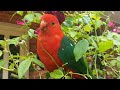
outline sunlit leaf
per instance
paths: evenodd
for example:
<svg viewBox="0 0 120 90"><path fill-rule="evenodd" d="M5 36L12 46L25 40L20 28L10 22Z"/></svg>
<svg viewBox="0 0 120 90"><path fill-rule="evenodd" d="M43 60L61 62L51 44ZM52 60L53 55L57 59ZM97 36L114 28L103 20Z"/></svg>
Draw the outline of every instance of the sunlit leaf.
<svg viewBox="0 0 120 90"><path fill-rule="evenodd" d="M4 60L0 60L0 66L2 66L3 67L5 63ZM0 69L1 71L1 67Z"/></svg>
<svg viewBox="0 0 120 90"><path fill-rule="evenodd" d="M23 15L23 11L17 11L16 13L20 15L21 17Z"/></svg>
<svg viewBox="0 0 120 90"><path fill-rule="evenodd" d="M52 78L59 79L63 77L64 75L62 71L58 69L56 70L54 70L54 71L50 73L50 75Z"/></svg>
<svg viewBox="0 0 120 90"><path fill-rule="evenodd" d="M15 67L14 63L11 63L9 67L10 69L14 69L14 65Z"/></svg>
<svg viewBox="0 0 120 90"><path fill-rule="evenodd" d="M88 24L84 26L84 31L90 32L93 28L89 25Z"/></svg>
<svg viewBox="0 0 120 90"><path fill-rule="evenodd" d="M65 79L71 79L71 77L69 76L65 76Z"/></svg>
<svg viewBox="0 0 120 90"><path fill-rule="evenodd" d="M98 47L99 51L99 52L103 52L113 47L114 46L113 41L109 40L107 41L100 42L98 43L99 49Z"/></svg>

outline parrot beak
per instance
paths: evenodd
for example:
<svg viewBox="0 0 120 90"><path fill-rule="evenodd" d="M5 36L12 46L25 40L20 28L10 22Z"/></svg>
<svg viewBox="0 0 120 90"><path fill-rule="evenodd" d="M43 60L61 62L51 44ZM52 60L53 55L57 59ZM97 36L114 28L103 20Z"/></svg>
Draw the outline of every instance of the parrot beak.
<svg viewBox="0 0 120 90"><path fill-rule="evenodd" d="M47 26L47 23L46 22L42 20L40 24L40 27L42 31L45 31Z"/></svg>

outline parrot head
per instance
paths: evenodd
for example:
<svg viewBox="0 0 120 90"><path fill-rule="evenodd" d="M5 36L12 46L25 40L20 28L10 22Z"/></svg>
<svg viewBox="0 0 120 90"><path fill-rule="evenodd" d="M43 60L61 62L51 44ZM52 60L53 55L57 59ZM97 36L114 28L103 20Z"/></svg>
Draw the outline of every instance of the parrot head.
<svg viewBox="0 0 120 90"><path fill-rule="evenodd" d="M64 22L66 17L65 17L64 13L63 13L60 11L45 11L45 14L50 14L55 16L58 20L60 25ZM40 32L39 27L37 29L36 27L35 34L39 35Z"/></svg>
<svg viewBox="0 0 120 90"><path fill-rule="evenodd" d="M59 21L58 21L57 17L51 14L45 14L41 17L40 22L41 20L39 30L42 30L40 31L44 32L52 31L60 27Z"/></svg>

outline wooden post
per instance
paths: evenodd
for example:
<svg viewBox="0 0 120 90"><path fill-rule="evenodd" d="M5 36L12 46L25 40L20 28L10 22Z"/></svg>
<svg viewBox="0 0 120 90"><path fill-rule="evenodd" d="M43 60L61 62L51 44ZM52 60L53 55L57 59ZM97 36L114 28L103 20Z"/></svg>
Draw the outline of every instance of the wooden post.
<svg viewBox="0 0 120 90"><path fill-rule="evenodd" d="M9 56L8 52L4 52L4 54L3 58L5 62L5 63L4 67L7 68L8 68L9 60L8 61L9 57ZM5 79L8 79L8 71L4 70L3 71L3 77L1 78ZM9 35L5 35L5 38L8 39L9 37ZM9 47L8 46L8 48L9 48Z"/></svg>

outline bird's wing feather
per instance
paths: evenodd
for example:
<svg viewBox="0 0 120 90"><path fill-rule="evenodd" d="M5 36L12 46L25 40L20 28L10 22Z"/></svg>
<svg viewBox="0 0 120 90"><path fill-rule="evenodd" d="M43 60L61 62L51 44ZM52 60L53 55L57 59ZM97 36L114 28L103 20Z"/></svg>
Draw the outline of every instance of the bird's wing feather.
<svg viewBox="0 0 120 90"><path fill-rule="evenodd" d="M66 36L65 35L63 39L62 39L60 48L58 52L58 55L60 59L61 59L63 63L68 63L67 66L68 66L72 69L78 73L82 73L86 74L87 72L88 71L89 71L88 67L88 63L87 62L83 57L78 61L76 63L73 51L75 46L74 42Z"/></svg>

